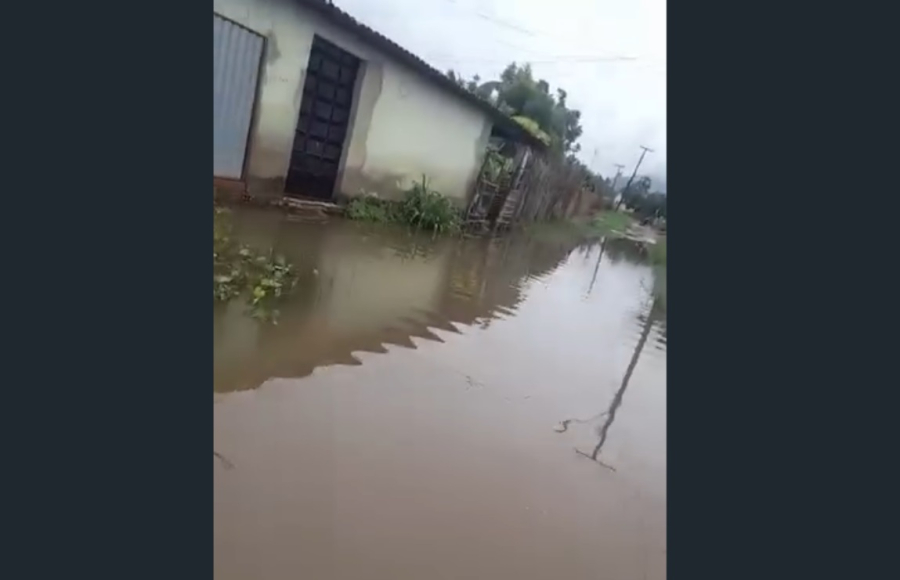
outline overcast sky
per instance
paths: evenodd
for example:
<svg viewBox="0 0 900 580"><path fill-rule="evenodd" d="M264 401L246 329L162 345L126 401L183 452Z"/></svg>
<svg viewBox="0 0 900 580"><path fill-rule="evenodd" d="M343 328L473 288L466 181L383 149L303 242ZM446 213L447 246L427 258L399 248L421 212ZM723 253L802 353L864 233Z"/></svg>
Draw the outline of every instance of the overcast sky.
<svg viewBox="0 0 900 580"><path fill-rule="evenodd" d="M451 67L468 78L477 73L484 80L496 79L508 62L532 62L536 78L547 79L554 93L557 86L567 90L569 106L581 110L584 133L580 139L582 160L604 176L615 175L614 163L625 164L625 176L629 175L640 154L639 144L651 147L639 172L654 177L654 182L664 186L666 170L666 0L546 0L530 2L515 0L336 0L332 3L443 71ZM635 58L629 61L602 61L614 57Z"/></svg>

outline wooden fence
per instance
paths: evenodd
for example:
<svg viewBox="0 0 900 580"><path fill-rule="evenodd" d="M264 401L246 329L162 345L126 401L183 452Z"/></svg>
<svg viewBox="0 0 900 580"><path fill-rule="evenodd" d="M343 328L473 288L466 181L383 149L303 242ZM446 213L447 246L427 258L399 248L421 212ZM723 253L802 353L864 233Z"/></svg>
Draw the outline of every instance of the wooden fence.
<svg viewBox="0 0 900 580"><path fill-rule="evenodd" d="M582 194L583 176L578 169L562 160L551 160L544 156L535 156L529 161L516 187L510 191L500 215L499 224L510 225L570 217L572 212L576 210L580 198Z"/></svg>
<svg viewBox="0 0 900 580"><path fill-rule="evenodd" d="M508 228L518 224L570 217L583 212L590 206L589 193L584 190L584 176L578 168L560 159L554 159L525 148L516 153L511 174L505 176L496 183L488 182L483 171L476 183L472 201L466 213L466 222L474 228L495 230Z"/></svg>

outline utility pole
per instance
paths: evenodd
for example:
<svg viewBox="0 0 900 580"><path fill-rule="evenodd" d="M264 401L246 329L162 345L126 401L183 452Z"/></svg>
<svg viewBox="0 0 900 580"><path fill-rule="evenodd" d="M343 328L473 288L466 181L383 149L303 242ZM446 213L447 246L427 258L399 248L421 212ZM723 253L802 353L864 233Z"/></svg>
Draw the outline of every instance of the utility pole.
<svg viewBox="0 0 900 580"><path fill-rule="evenodd" d="M645 146L641 145L642 153L636 165L632 174L623 191L622 196L620 200L615 209L618 210L624 200L626 195L630 188L640 166L647 152L653 152L653 150Z"/></svg>
<svg viewBox="0 0 900 580"><path fill-rule="evenodd" d="M621 170L625 167L623 164L615 164L613 165L617 168L617 172L614 178L614 180L612 184L612 189L615 197L616 192L615 188L618 180L621 174Z"/></svg>
<svg viewBox="0 0 900 580"><path fill-rule="evenodd" d="M599 152L598 148L594 148L590 167L588 169L590 177L590 187L591 191L596 191L599 186L597 184L595 178L598 174L596 168L596 163ZM597 193L601 193L598 190Z"/></svg>

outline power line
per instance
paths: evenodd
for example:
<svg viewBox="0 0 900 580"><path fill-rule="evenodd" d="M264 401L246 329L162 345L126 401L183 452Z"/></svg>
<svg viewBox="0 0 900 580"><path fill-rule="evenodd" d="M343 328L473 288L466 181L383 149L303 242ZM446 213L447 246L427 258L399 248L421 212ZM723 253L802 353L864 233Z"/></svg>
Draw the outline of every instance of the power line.
<svg viewBox="0 0 900 580"><path fill-rule="evenodd" d="M531 64L550 64L561 63L574 64L583 63L588 64L602 62L627 62L637 60L636 57L618 56L608 56L604 57L596 56L561 56L548 59L519 59L521 62ZM468 63L469 62L483 62L487 63L500 62L509 62L510 58L472 58L449 56L429 55L429 58L436 60L451 61Z"/></svg>
<svg viewBox="0 0 900 580"><path fill-rule="evenodd" d="M476 11L476 16L505 28L515 31L520 32L529 36L536 36L535 32L522 28L514 24L477 12Z"/></svg>
<svg viewBox="0 0 900 580"><path fill-rule="evenodd" d="M494 24L501 27L533 37L542 34L549 37L546 33L541 33L530 30L517 24L489 14L486 14L477 10L473 11L468 10L453 0L445 0L445 2L459 8L461 12L461 16L471 17L473 16ZM408 15L386 15L396 18L408 18Z"/></svg>
<svg viewBox="0 0 900 580"><path fill-rule="evenodd" d="M477 10L471 13L480 18L506 28L531 36L536 36L535 32L524 28L518 25L496 17L482 13ZM461 8L463 7L454 0L444 0L448 3Z"/></svg>
<svg viewBox="0 0 900 580"><path fill-rule="evenodd" d="M578 63L617 62L635 61L639 58L630 56L565 55L560 57L552 56L537 60L532 60L523 58L518 60L535 64ZM454 0L445 0L446 3L456 6L467 16L474 16L491 23L532 37L541 36L555 42L560 41L549 33L530 30L509 21L477 11L471 12L465 9ZM509 58L498 59L494 58L461 58L449 56L431 56L427 58L444 62L475 63L509 63ZM488 37L484 39L519 51L535 53L534 49L514 45L498 37Z"/></svg>
<svg viewBox="0 0 900 580"><path fill-rule="evenodd" d="M477 10L471 11L465 8L455 0L443 0L448 4L452 5L460 9L461 15L470 16L474 16L503 28L505 28L532 37L541 36L556 42L560 41L556 35L544 31L528 29L518 24L490 14L486 14ZM527 50L521 47L514 47L520 50Z"/></svg>

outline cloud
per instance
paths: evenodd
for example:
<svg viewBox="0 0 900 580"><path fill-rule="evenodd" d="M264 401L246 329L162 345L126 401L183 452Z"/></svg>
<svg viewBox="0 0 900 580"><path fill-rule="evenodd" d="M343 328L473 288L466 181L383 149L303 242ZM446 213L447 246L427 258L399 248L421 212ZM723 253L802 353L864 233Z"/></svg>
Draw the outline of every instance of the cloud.
<svg viewBox="0 0 900 580"><path fill-rule="evenodd" d="M653 148L642 164L640 173L652 176L655 182L666 183L666 0L555 0L551 2L523 2L514 0L334 0L339 7L441 70L452 68L467 77L477 74L483 79L495 79L509 62L531 62L536 76L547 80L553 89L560 87L567 91L569 105L582 111L581 159L603 175L614 175L614 163L624 164L629 175L640 154L640 144ZM601 60L621 56L635 58L629 61Z"/></svg>

